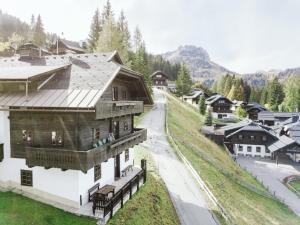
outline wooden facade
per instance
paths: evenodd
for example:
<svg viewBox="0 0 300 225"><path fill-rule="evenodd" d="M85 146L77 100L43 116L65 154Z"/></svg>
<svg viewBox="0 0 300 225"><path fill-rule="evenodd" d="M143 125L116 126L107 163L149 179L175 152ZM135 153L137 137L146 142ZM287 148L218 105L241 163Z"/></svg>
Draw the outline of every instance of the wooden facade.
<svg viewBox="0 0 300 225"><path fill-rule="evenodd" d="M157 71L151 75L152 82L154 86L165 86L165 88L168 84L167 85L168 76L164 73L161 71Z"/></svg>

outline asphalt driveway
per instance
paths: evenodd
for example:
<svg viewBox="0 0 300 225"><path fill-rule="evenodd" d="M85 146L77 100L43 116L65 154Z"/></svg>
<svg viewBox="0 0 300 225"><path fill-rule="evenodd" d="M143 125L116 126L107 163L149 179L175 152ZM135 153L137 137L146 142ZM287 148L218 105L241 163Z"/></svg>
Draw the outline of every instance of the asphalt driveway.
<svg viewBox="0 0 300 225"><path fill-rule="evenodd" d="M285 160L280 162L276 165L275 161L269 159L265 159L245 157L238 157L237 162L244 168L250 172L255 176L257 176L258 180L262 181L266 187L267 185L271 193L275 193L275 195L291 208L296 214L300 216L300 198L286 187L281 181L286 177L292 175L300 175L300 164L294 163L290 160Z"/></svg>
<svg viewBox="0 0 300 225"><path fill-rule="evenodd" d="M146 148L150 151L158 168L160 175L165 183L177 213L182 224L187 225L215 225L217 224L213 217L212 213L210 211L203 193L201 189L185 166L177 157L174 151L167 141L164 127L165 125L165 108L166 100L163 92L154 89L154 94L155 106L150 112L146 114L139 125L148 129L148 140L142 144Z"/></svg>

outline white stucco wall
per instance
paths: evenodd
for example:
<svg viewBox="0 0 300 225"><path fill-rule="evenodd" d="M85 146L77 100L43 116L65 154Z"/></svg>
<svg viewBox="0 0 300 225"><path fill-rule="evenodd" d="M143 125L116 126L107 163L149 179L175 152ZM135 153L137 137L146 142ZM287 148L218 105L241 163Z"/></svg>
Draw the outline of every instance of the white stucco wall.
<svg viewBox="0 0 300 225"><path fill-rule="evenodd" d="M266 147L263 145L253 145L239 144L235 144L234 147L234 151L236 155L250 156L254 157L257 156L265 158L263 157L270 157L271 155L271 153L266 153ZM256 148L259 147L261 148L261 152L260 153L256 152ZM248 152L247 149L249 145L251 148L251 152ZM243 147L242 148L242 151L239 151L239 146Z"/></svg>
<svg viewBox="0 0 300 225"><path fill-rule="evenodd" d="M38 167L28 168L26 165L25 159L10 158L10 129L8 115L9 117L9 112L0 112L0 143L4 143L4 158L2 162L0 162L0 186L10 189L14 188L39 197L73 207L80 207L80 195L82 196L83 204L87 203L88 195L88 190L98 182L103 186L106 184L110 184L114 182L114 159L112 158L101 164L102 174L101 179L94 183L94 168L90 169L86 174L80 171L72 170L63 171L56 168L46 169L43 167ZM33 175L33 186L31 187L21 186L21 180L20 176L21 170L31 170ZM129 161L125 163L125 153L123 152L120 157L120 167L122 171L128 164L133 164L134 155L132 148L129 155L130 156Z"/></svg>

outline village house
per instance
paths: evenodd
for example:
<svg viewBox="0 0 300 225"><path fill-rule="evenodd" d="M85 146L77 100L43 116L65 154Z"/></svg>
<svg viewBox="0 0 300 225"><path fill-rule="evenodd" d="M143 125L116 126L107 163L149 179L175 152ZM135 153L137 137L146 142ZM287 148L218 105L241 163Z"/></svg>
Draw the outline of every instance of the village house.
<svg viewBox="0 0 300 225"><path fill-rule="evenodd" d="M87 53L87 51L84 47L84 45L80 45L80 43L59 38L50 46L50 51L52 54L61 55L70 53L77 54L82 54Z"/></svg>
<svg viewBox="0 0 300 225"><path fill-rule="evenodd" d="M231 107L232 109L233 102L227 98L219 94L215 94L206 99L206 110L210 110L211 111L214 118L218 118L221 119L226 118L230 118L235 117L232 112Z"/></svg>
<svg viewBox="0 0 300 225"><path fill-rule="evenodd" d="M287 133L281 132L281 129L276 129L257 123L256 123L249 119L246 119L238 123L225 126L218 128L211 126L209 127L205 126L201 128L201 132L207 137L211 139L218 144L223 145L234 155L239 156L260 157L264 158L268 157L277 160L281 157L285 157L287 156L292 160L296 162L300 162L300 144L298 136L300 137L300 128L299 121L282 128Z"/></svg>
<svg viewBox="0 0 300 225"><path fill-rule="evenodd" d="M254 102L252 103L248 103L244 108L246 111L248 115L248 118L252 120L257 121L258 119L258 113L265 111L268 111L265 107L259 104L259 103Z"/></svg>
<svg viewBox="0 0 300 225"><path fill-rule="evenodd" d="M284 122L294 117L299 117L300 115L300 113L296 112L274 112L266 111L262 111L258 113L258 117L257 120L261 123L270 126L279 125Z"/></svg>
<svg viewBox="0 0 300 225"><path fill-rule="evenodd" d="M192 105L197 106L199 101L202 96L206 99L208 96L205 92L199 89L196 89L192 91L191 95L185 95L183 96L183 100Z"/></svg>
<svg viewBox="0 0 300 225"><path fill-rule="evenodd" d="M166 89L166 88L168 85L167 81L168 79L168 74L167 76L164 72L160 71L155 71L157 72L154 72L151 76L153 86L154 86L159 89Z"/></svg>
<svg viewBox="0 0 300 225"><path fill-rule="evenodd" d="M134 123L134 116L142 113L144 109L144 104L153 104L151 96L141 75L125 67L117 53L77 54L44 56L41 50L32 44L19 47L19 57L0 59L0 186L10 190L14 189L48 201L53 201L66 206L77 208L91 201L91 190L97 189L123 179L134 164L134 155L132 147L146 140L147 136L147 129L136 129Z"/></svg>

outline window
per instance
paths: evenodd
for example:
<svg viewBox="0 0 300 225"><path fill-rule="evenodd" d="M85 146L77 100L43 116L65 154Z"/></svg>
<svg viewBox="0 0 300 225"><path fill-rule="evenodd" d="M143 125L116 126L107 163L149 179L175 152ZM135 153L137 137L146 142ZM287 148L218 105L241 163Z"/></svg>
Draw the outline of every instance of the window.
<svg viewBox="0 0 300 225"><path fill-rule="evenodd" d="M264 134L262 137L263 142L264 141L268 140L267 139L267 138Z"/></svg>
<svg viewBox="0 0 300 225"><path fill-rule="evenodd" d="M61 132L53 131L51 133L51 137L52 145L63 145L63 136Z"/></svg>
<svg viewBox="0 0 300 225"><path fill-rule="evenodd" d="M122 92L122 98L123 100L127 100L127 92L128 91L124 90Z"/></svg>
<svg viewBox="0 0 300 225"><path fill-rule="evenodd" d="M127 150L129 149L125 150L125 161L126 163L129 159L129 150Z"/></svg>
<svg viewBox="0 0 300 225"><path fill-rule="evenodd" d="M243 150L243 146L239 146L238 149L241 153Z"/></svg>
<svg viewBox="0 0 300 225"><path fill-rule="evenodd" d="M93 141L98 141L100 138L100 129L98 128L92 128L92 137Z"/></svg>
<svg viewBox="0 0 300 225"><path fill-rule="evenodd" d="M247 152L251 152L252 151L252 147L251 146L247 146Z"/></svg>
<svg viewBox="0 0 300 225"><path fill-rule="evenodd" d="M32 136L31 131L26 130L22 130L22 140L30 143L31 141L32 143Z"/></svg>
<svg viewBox="0 0 300 225"><path fill-rule="evenodd" d="M21 170L21 185L24 186L33 186L32 183L32 171L26 170Z"/></svg>
<svg viewBox="0 0 300 225"><path fill-rule="evenodd" d="M225 100L219 100L219 103L225 103Z"/></svg>
<svg viewBox="0 0 300 225"><path fill-rule="evenodd" d="M114 101L118 101L118 87L113 87L112 94L113 94L112 99Z"/></svg>
<svg viewBox="0 0 300 225"><path fill-rule="evenodd" d="M254 141L255 139L255 138L252 134L250 137L250 140Z"/></svg>
<svg viewBox="0 0 300 225"><path fill-rule="evenodd" d="M259 153L261 152L261 147L256 147L256 152Z"/></svg>
<svg viewBox="0 0 300 225"><path fill-rule="evenodd" d="M241 140L243 139L243 135L238 135L238 139Z"/></svg>
<svg viewBox="0 0 300 225"><path fill-rule="evenodd" d="M100 179L101 179L101 164L97 165L95 165L94 168L94 180L95 182Z"/></svg>
<svg viewBox="0 0 300 225"><path fill-rule="evenodd" d="M161 75L156 75L157 78L161 78L163 76Z"/></svg>
<svg viewBox="0 0 300 225"><path fill-rule="evenodd" d="M128 122L126 121L124 121L124 131L127 131L129 129L128 126Z"/></svg>
<svg viewBox="0 0 300 225"><path fill-rule="evenodd" d="M0 162L3 160L4 156L4 149L3 144L0 144Z"/></svg>

